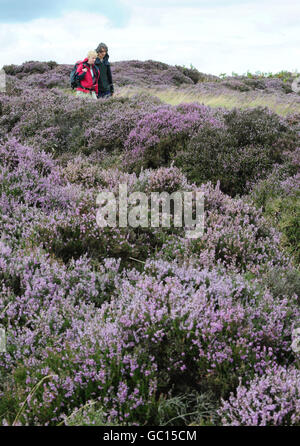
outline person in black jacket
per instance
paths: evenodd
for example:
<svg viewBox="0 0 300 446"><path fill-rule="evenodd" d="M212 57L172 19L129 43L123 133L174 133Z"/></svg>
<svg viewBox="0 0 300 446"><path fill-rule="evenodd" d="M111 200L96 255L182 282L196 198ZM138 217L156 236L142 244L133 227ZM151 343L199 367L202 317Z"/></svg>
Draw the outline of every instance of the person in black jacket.
<svg viewBox="0 0 300 446"><path fill-rule="evenodd" d="M108 60L109 58L107 45L104 43L100 43L96 49L98 56L95 62L95 64L100 71L100 75L98 83L98 98L100 98L108 96L112 96L114 92L114 88L113 84L110 64Z"/></svg>

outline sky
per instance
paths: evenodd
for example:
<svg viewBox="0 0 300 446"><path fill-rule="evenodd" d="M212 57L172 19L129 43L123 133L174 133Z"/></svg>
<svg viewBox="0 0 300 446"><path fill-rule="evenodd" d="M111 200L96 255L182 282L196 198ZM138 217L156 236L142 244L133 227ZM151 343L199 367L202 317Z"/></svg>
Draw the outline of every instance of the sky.
<svg viewBox="0 0 300 446"><path fill-rule="evenodd" d="M201 72L215 75L261 71L274 73L284 70L300 72L300 0L105 0L0 0L0 69L3 65L20 64L28 60L48 61L53 60L59 63L72 64L84 58L89 50L95 49L100 42L104 42L109 47L110 62L126 60L155 60L174 65L194 66Z"/></svg>

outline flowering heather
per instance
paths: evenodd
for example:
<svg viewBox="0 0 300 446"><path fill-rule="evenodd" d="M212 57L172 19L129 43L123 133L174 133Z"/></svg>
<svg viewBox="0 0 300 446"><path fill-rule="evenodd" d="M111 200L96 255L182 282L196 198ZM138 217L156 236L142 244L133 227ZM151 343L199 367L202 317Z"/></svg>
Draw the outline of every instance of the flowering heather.
<svg viewBox="0 0 300 446"><path fill-rule="evenodd" d="M260 90L269 95L273 94L286 95L292 92L291 85L294 79L292 73L285 73L284 77L280 75L267 76L253 75L250 76L246 75L220 77L205 73L200 72L194 68L188 68L180 65L172 66L158 61L150 60L144 61L132 60L111 63L112 72L115 85L120 87L124 86L159 87L163 86L193 88L195 92L198 90L207 91L214 89L219 91L224 89L231 90L248 91ZM47 62L32 61L19 65L8 65L3 67L7 74L22 80L28 81L33 85L51 88L52 87L49 79L62 76L55 85L65 87L69 86L69 75L73 65L63 64L58 64L52 61Z"/></svg>
<svg viewBox="0 0 300 446"><path fill-rule="evenodd" d="M210 125L211 129L222 127L223 123L215 116L215 112L208 107L196 103L194 104L183 104L176 107L166 106L161 106L157 111L148 114L138 122L137 126L130 132L125 144L126 151L124 160L126 165L129 167L137 165L139 167L158 167L165 164L170 160L171 156L179 147L183 150L190 138L205 124Z"/></svg>
<svg viewBox="0 0 300 446"><path fill-rule="evenodd" d="M102 150L104 146L107 150L123 149L128 136L140 120L152 110L156 110L160 103L158 99L156 100L144 94L136 95L123 103L123 101L117 102L114 107L113 104L101 111L101 113L90 120L88 128L85 130L84 137L89 150Z"/></svg>
<svg viewBox="0 0 300 446"><path fill-rule="evenodd" d="M184 381L196 388L208 387L223 396L235 388L236 378L232 372L233 366L237 375L242 374L245 382L255 373L262 375L266 367L278 362L285 364L291 360L291 330L300 314L293 299L282 298L275 301L268 291L263 292L258 284L246 282L241 275L225 275L224 271L178 267L175 262L147 261L143 275L134 270L118 273L119 262L107 258L98 271L93 271L89 260L85 257L72 262L65 268L40 251L30 253L13 252L9 246L0 243L0 258L2 273L1 310L8 329L8 351L4 356L2 365L5 377L12 373L14 383L20 387L18 393L12 392L2 383L2 404L21 402L32 387L44 376L51 374L52 378L28 403L28 407L22 417L22 423L54 424L65 414L90 398L98 399L105 407L106 416L117 416L121 422L128 412L128 421L144 423L148 404L154 404L154 395L167 385L171 386ZM22 375L18 368L22 362Z"/></svg>
<svg viewBox="0 0 300 446"><path fill-rule="evenodd" d="M148 92L128 97L115 96L102 101L82 100L67 90L71 66L33 61L7 67L7 91L0 98L0 323L6 334L6 351L0 353L0 425L112 424L117 425L162 425L179 415L169 408L177 400L204 401L207 410L186 405L186 423L237 425L299 425L299 297L300 293L299 258L299 113L282 118L265 108L230 111L198 104L164 105ZM204 193L204 235L196 239L185 238L185 228L175 227L173 215L170 227L99 227L96 221L97 209L96 199L99 192L114 192L117 204L120 184L127 184L128 194L184 191ZM273 95L266 78L221 79L181 67L174 67L154 61L129 61L111 64L117 92L122 85L168 88L215 93L236 85L250 89L245 96L260 88L267 95ZM281 78L275 93L279 97L285 96Z"/></svg>
<svg viewBox="0 0 300 446"><path fill-rule="evenodd" d="M44 213L32 227L30 239L34 244L43 243L44 248L66 259L79 256L87 252L91 255L124 255L133 256L138 253L146 255L145 247L152 251L159 239L163 241L168 234L168 240L160 255L168 256L169 249L173 258L187 245L182 243L183 231L177 230L178 237L170 237L171 233L156 227L153 231L130 228L98 228L95 222L96 212L96 192L107 190L118 194L118 183L127 184L129 193L136 191L161 191L162 186L170 191L184 189L203 191L205 196L206 224L204 236L190 243L188 251L196 257L196 261L204 262L204 265L212 265L216 262L238 271L250 269L253 273L257 273L268 264L273 265L289 265L288 260L280 250L280 235L264 221L259 211L240 200L232 200L218 189L208 185L199 189L191 187L177 168L173 167L154 171L148 170L141 173L139 177L134 174L125 174L118 170L111 169L107 171L99 169L95 177L96 187L84 190L79 184L70 185L61 175L48 155L37 154L31 149L12 142L6 144L2 150L4 163L2 190L7 198L11 195L22 203L40 208ZM34 163L41 163L40 173ZM9 173L9 166L16 168ZM176 244L179 248L179 252L174 248ZM45 159L43 168L42 155ZM48 175L44 174L46 166Z"/></svg>
<svg viewBox="0 0 300 446"><path fill-rule="evenodd" d="M16 65L11 65L3 67L7 75L16 77L17 81L21 80L25 81L26 85L31 88L34 87L44 88L61 87L69 87L69 74L72 68L72 65L59 65L55 62L38 62L32 61L30 62L26 62L20 66Z"/></svg>
<svg viewBox="0 0 300 446"><path fill-rule="evenodd" d="M69 86L68 78L65 73L61 71L56 70L54 71L47 72L43 74L32 74L26 78L26 85L30 88L37 88L35 87L44 88L51 88L55 87L68 88ZM71 67L69 71L71 71Z"/></svg>
<svg viewBox="0 0 300 446"><path fill-rule="evenodd" d="M71 200L75 198L74 192L71 185L66 183L61 177L59 169L49 155L44 152L36 151L32 148L20 145L15 139L11 139L7 143L0 147L0 160L2 167L0 175L1 181L0 190L2 197L13 198L29 206L35 206L42 209L45 212L57 208L68 208Z"/></svg>
<svg viewBox="0 0 300 446"><path fill-rule="evenodd" d="M121 62L116 62L112 64L112 73L114 81L117 85L123 86L127 85L144 86L169 85L178 86L184 84L194 84L190 77L184 74L181 70L176 67L170 66L167 64L151 60L143 62L136 60Z"/></svg>
<svg viewBox="0 0 300 446"><path fill-rule="evenodd" d="M29 62L26 62L21 65L8 65L3 67L6 73L10 75L16 75L18 76L26 74L41 73L47 72L51 70L52 69L57 67L57 63L53 61L47 62L31 61L27 61Z"/></svg>
<svg viewBox="0 0 300 446"><path fill-rule="evenodd" d="M57 89L45 90L39 88L33 98L31 88L22 80L16 85L21 87L22 96L5 95L0 120L0 136L9 135L17 138L21 142L47 151L57 155L69 151L90 153L94 150L117 150L122 149L129 133L139 120L149 111L157 108L160 101L144 94L125 99L119 98L111 98L106 101L82 101L78 98L64 93Z"/></svg>
<svg viewBox="0 0 300 446"><path fill-rule="evenodd" d="M166 259L187 259L202 267L209 267L220 264L233 271L244 272L248 271L255 275L259 275L266 269L273 268L280 265L286 268L291 264L288 256L282 252L280 243L281 239L281 234L269 225L258 209L240 199L232 199L221 192L218 184L214 187L208 183L198 188L194 187L193 191L203 192L205 198L204 235L198 239L186 240L182 235L170 237L164 245L158 255Z"/></svg>
<svg viewBox="0 0 300 446"><path fill-rule="evenodd" d="M258 376L250 382L249 386L244 386L240 383L236 391L236 396L232 395L228 401L223 401L219 414L222 418L223 425L243 426L254 426L283 425L287 426L300 424L300 370L294 367L290 367L287 369L283 367L276 367L267 370L264 376Z"/></svg>
<svg viewBox="0 0 300 446"><path fill-rule="evenodd" d="M280 186L285 194L290 195L300 190L300 173L298 173L288 178L280 183Z"/></svg>
<svg viewBox="0 0 300 446"><path fill-rule="evenodd" d="M286 94L294 92L291 87L292 81L292 77L287 84L282 79L276 78L248 78L244 76L240 76L238 77L228 77L227 79L223 80L221 84L229 89L236 90L244 92L254 90L259 90L263 91L268 94L277 93L286 95Z"/></svg>
<svg viewBox="0 0 300 446"><path fill-rule="evenodd" d="M157 191L157 187L151 176L151 171L146 171L138 177L134 174L127 174L115 169L104 170L98 169L96 180L97 187L90 189L83 194L77 196L81 198L70 205L68 211L55 210L41 217L39 222L35 222L29 237L32 243L37 244L41 243L45 249L66 261L73 257L77 258L86 253L92 257L98 259L104 256L122 257L126 261L131 256L144 259L153 254L155 250L161 246L167 235L177 231L182 233L183 229L173 228L173 226L167 229L157 228L133 228L129 226L125 228L113 227L107 227L101 228L96 225L96 217L97 213L96 200L98 192L114 192L118 204L119 184L127 184L128 193L143 191L148 192ZM185 178L181 176L182 183L173 183L172 188L176 190L184 183ZM129 211L133 206L129 205Z"/></svg>
<svg viewBox="0 0 300 446"><path fill-rule="evenodd" d="M85 157L80 155L71 158L73 159L67 161L66 165L63 169L63 174L67 181L71 183L76 183L81 184L87 187L92 187L100 182L100 166L91 162Z"/></svg>
<svg viewBox="0 0 300 446"><path fill-rule="evenodd" d="M111 63L111 66L114 83L119 86L130 85L130 84L143 86L148 85L169 85L178 86L184 84L191 85L194 83L189 74L185 75L179 67L172 66L163 63L150 60L144 62L134 61L119 62ZM54 62L43 62L45 63L30 61L19 66L15 65L4 66L5 71L9 75L15 76L19 79L25 80L30 86L44 87L51 88L52 86L69 87L69 75L74 65L59 65Z"/></svg>
<svg viewBox="0 0 300 446"><path fill-rule="evenodd" d="M166 167L161 167L155 170L150 169L144 171L144 177L146 181L145 192L165 192L172 193L178 190L183 190L185 191L192 190L192 186L188 184L188 182L184 174L176 167L172 166L168 168ZM143 177L142 173L139 178L140 182Z"/></svg>

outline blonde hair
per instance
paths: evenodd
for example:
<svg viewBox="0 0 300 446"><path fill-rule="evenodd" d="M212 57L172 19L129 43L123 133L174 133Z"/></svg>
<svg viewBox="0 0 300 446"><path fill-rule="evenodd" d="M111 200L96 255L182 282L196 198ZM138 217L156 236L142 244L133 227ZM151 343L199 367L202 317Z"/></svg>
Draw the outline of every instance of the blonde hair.
<svg viewBox="0 0 300 446"><path fill-rule="evenodd" d="M98 56L96 51L92 50L88 52L87 56L88 58L92 57L96 57L97 59L97 55Z"/></svg>

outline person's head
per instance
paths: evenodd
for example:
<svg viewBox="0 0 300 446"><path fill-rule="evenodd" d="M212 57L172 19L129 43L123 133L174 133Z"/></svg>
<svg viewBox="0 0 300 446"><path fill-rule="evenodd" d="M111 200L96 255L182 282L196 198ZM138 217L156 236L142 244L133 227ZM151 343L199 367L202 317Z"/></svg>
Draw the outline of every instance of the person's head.
<svg viewBox="0 0 300 446"><path fill-rule="evenodd" d="M93 50L92 50L88 52L87 56L88 60L88 64L92 65L94 64L97 57L97 52Z"/></svg>
<svg viewBox="0 0 300 446"><path fill-rule="evenodd" d="M104 43L100 43L96 49L96 51L98 55L99 58L102 59L104 58L108 51L108 48L106 44Z"/></svg>

